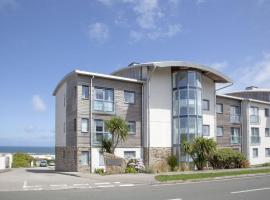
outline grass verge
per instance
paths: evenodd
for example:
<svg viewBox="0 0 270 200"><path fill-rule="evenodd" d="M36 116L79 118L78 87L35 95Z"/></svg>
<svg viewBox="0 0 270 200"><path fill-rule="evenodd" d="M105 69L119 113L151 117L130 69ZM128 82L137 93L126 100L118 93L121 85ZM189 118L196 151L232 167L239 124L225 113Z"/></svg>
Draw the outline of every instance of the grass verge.
<svg viewBox="0 0 270 200"><path fill-rule="evenodd" d="M166 175L159 175L155 176L155 179L161 182L170 181L176 181L181 180L179 181L192 180L203 179L220 177L231 176L246 175L251 174L270 173L270 168L266 169L260 169L246 170L232 171L214 172L195 173L191 174L184 174Z"/></svg>

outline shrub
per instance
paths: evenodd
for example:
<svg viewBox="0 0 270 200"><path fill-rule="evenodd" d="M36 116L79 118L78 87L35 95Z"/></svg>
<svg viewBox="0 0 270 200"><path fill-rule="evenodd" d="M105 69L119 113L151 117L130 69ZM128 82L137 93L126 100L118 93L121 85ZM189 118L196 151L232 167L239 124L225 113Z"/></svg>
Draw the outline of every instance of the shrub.
<svg viewBox="0 0 270 200"><path fill-rule="evenodd" d="M178 165L177 157L174 155L172 155L167 158L167 162L170 167L171 171L174 171L176 166Z"/></svg>
<svg viewBox="0 0 270 200"><path fill-rule="evenodd" d="M130 166L126 168L125 171L127 173L137 173L137 170L133 167Z"/></svg>
<svg viewBox="0 0 270 200"><path fill-rule="evenodd" d="M249 167L249 163L243 154L232 149L228 148L223 148L225 149L220 149L215 152L209 160L210 163L214 169L221 169L240 168L245 168Z"/></svg>
<svg viewBox="0 0 270 200"><path fill-rule="evenodd" d="M111 140L107 139L102 139L101 144L101 151L103 152L112 153L112 146L113 144Z"/></svg>
<svg viewBox="0 0 270 200"><path fill-rule="evenodd" d="M33 162L33 157L32 157L29 155L25 153L16 153L13 155L13 159L12 166L13 168L26 167L30 167L31 165L32 160Z"/></svg>
<svg viewBox="0 0 270 200"><path fill-rule="evenodd" d="M104 175L104 169L102 168L96 168L95 170L95 174L96 173L100 175Z"/></svg>
<svg viewBox="0 0 270 200"><path fill-rule="evenodd" d="M140 172L140 173L145 171L145 167L142 160L140 159L130 159L127 164L127 168L129 170L128 168L132 168L135 169L136 172Z"/></svg>

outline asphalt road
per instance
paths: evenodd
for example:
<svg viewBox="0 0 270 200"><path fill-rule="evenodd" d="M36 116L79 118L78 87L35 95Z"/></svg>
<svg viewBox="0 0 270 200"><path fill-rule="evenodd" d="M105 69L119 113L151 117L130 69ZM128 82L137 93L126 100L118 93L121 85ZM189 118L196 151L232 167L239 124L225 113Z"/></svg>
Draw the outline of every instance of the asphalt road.
<svg viewBox="0 0 270 200"><path fill-rule="evenodd" d="M260 175L262 176L245 177L234 179L189 183L173 184L135 185L131 185L126 187L113 187L78 189L70 189L50 191L43 190L41 191L16 191L0 192L0 200L30 200L34 199L45 200L49 199L56 200L85 200L87 199L96 200L100 199L105 200L144 200L142 199L151 200L270 200L270 175Z"/></svg>

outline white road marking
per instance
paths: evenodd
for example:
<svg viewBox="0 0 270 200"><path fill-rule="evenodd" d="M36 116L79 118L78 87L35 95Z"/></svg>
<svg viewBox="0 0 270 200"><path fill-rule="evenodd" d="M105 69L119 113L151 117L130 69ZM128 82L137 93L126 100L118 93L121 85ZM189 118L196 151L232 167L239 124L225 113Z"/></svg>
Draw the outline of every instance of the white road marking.
<svg viewBox="0 0 270 200"><path fill-rule="evenodd" d="M61 184L57 185L50 185L50 187L67 187L69 185L65 184Z"/></svg>
<svg viewBox="0 0 270 200"><path fill-rule="evenodd" d="M270 187L265 187L267 188L263 188L251 189L247 190L237 191L231 192L231 194L247 193L248 192L259 191L266 190L270 190Z"/></svg>
<svg viewBox="0 0 270 200"><path fill-rule="evenodd" d="M27 186L27 181L24 181L23 186L23 188L26 188Z"/></svg>
<svg viewBox="0 0 270 200"><path fill-rule="evenodd" d="M100 185L96 187L102 188L105 188L114 187L114 185Z"/></svg>
<svg viewBox="0 0 270 200"><path fill-rule="evenodd" d="M99 183L95 183L95 185L107 185L111 183L109 182L103 182Z"/></svg>
<svg viewBox="0 0 270 200"><path fill-rule="evenodd" d="M122 187L127 187L136 186L133 184L122 184L118 186Z"/></svg>
<svg viewBox="0 0 270 200"><path fill-rule="evenodd" d="M180 198L176 198L174 199L167 199L170 200L183 200Z"/></svg>
<svg viewBox="0 0 270 200"><path fill-rule="evenodd" d="M73 184L73 186L89 186L89 184L87 183L85 184Z"/></svg>
<svg viewBox="0 0 270 200"><path fill-rule="evenodd" d="M120 184L120 182L113 182L116 184Z"/></svg>

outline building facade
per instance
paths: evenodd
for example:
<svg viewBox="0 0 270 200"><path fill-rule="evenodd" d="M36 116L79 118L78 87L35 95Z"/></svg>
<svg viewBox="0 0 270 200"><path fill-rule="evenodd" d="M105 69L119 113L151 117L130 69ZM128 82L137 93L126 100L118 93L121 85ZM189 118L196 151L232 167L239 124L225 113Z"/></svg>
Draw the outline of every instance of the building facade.
<svg viewBox="0 0 270 200"><path fill-rule="evenodd" d="M101 139L110 137L110 133L106 132L104 121L114 116L119 116L126 120L129 128L129 134L127 140L119 145L116 150L115 154L126 159L133 158L142 158L147 168L155 168L165 161L168 156L172 154L176 155L179 161L186 162L188 158L181 150L182 142L198 136L213 138L217 141L220 147L228 147L245 153L249 159L251 154L256 153L251 146L249 129L257 127L248 126L249 122L246 118L251 112L257 112L250 109L250 101L246 101L242 98L228 95L216 96L216 83L232 83L228 77L213 69L201 65L178 61L167 61L165 62L155 62L139 64L132 64L109 75L93 73L76 70L65 76L57 86L53 94L56 98L56 170L71 171L85 171L94 172L95 169L104 167L104 161L100 149ZM263 147L258 148L258 158L261 152L261 148L267 148L268 140L261 140ZM252 129L252 142L255 137L257 129ZM269 125L267 120L263 118L265 127ZM257 158L257 164L266 159ZM251 102L265 105L264 101Z"/></svg>

